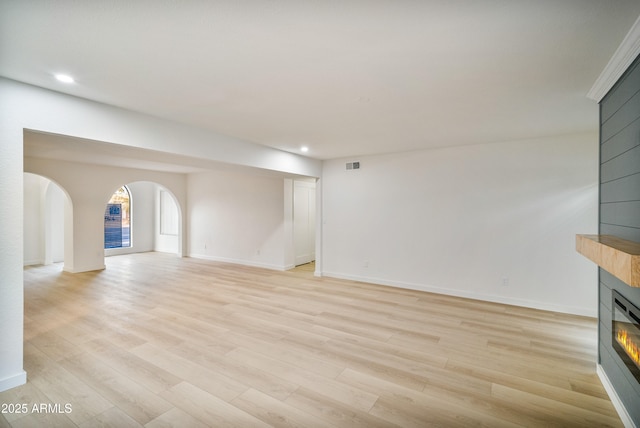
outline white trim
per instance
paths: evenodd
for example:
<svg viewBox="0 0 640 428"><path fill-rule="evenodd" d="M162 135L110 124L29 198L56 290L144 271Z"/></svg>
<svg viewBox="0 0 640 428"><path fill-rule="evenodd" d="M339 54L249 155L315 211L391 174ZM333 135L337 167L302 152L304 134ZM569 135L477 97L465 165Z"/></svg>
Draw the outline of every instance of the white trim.
<svg viewBox="0 0 640 428"><path fill-rule="evenodd" d="M588 98L598 102L605 96L640 53L640 16L633 25L605 68L600 75L587 95Z"/></svg>
<svg viewBox="0 0 640 428"><path fill-rule="evenodd" d="M598 376L610 399L623 423L626 428L638 428L633 421L627 411L610 381L604 370L600 364L597 364L596 371Z"/></svg>
<svg viewBox="0 0 640 428"><path fill-rule="evenodd" d="M382 279L330 272L322 272L320 275L334 278L343 279L373 284L427 292L444 295L467 298L475 300L504 304L529 308L557 312L594 318L597 318L597 308L589 309L571 306L550 304L522 299L517 299L500 296L469 292L468 291L444 288L422 284L393 281ZM317 271L315 276L319 276Z"/></svg>
<svg viewBox="0 0 640 428"><path fill-rule="evenodd" d="M25 384L27 380L27 374L23 369L22 371L14 375L0 380L0 392L6 391L12 388Z"/></svg>
<svg viewBox="0 0 640 428"><path fill-rule="evenodd" d="M189 257L193 258L226 263L248 266L267 269L272 270L281 271L285 271L291 269L295 267L294 265L278 265L252 261L248 260L219 257L207 255L197 254L190 254Z"/></svg>
<svg viewBox="0 0 640 428"><path fill-rule="evenodd" d="M68 267L65 263L65 266L63 267L63 271L71 273L79 273L104 270L106 269L106 265L104 264L100 264L92 266L90 265L78 268L74 266L73 268Z"/></svg>

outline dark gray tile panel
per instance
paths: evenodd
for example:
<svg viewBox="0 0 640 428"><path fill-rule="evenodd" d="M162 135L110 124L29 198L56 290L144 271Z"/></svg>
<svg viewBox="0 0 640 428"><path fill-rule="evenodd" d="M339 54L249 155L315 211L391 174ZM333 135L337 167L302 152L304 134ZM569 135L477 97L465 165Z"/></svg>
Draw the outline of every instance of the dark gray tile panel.
<svg viewBox="0 0 640 428"><path fill-rule="evenodd" d="M600 149L600 212L599 233L610 235L633 241L640 242L640 61L638 57L634 63L602 101L600 105L601 130ZM640 384L626 367L612 347L611 322L612 290L616 290L640 308L640 288L632 288L603 269L599 269L599 321L598 326L599 362L636 425L640 426Z"/></svg>
<svg viewBox="0 0 640 428"><path fill-rule="evenodd" d="M601 223L636 228L640 229L640 201L632 201L630 202L620 202L604 204L601 205L600 216Z"/></svg>
<svg viewBox="0 0 640 428"><path fill-rule="evenodd" d="M631 241L640 242L640 229L616 225L613 225L601 223L600 226L600 234L607 235L611 235L623 238Z"/></svg>
<svg viewBox="0 0 640 428"><path fill-rule="evenodd" d="M638 194L636 190L640 188L640 173L638 173L615 180L604 183L602 183L601 190L601 203L605 204L615 202L625 202L631 200L640 200L640 194Z"/></svg>
<svg viewBox="0 0 640 428"><path fill-rule="evenodd" d="M640 421L640 401L637 400L640 395L640 386L626 368L615 353L614 348L605 348L601 350L601 364L607 376L613 385L618 395L625 405L626 410L634 421Z"/></svg>
<svg viewBox="0 0 640 428"><path fill-rule="evenodd" d="M639 145L640 145L640 117L639 117L625 128L606 141L603 141L601 145L601 161L606 162L614 158Z"/></svg>
<svg viewBox="0 0 640 428"><path fill-rule="evenodd" d="M619 133L637 119L640 115L640 91L634 94L632 98L619 109L614 115L601 125L601 143L607 141Z"/></svg>
<svg viewBox="0 0 640 428"><path fill-rule="evenodd" d="M631 175L635 174L640 172L640 145L626 152L622 156L618 156L601 164L601 173L600 175L601 183L604 183ZM636 195L639 193L636 190Z"/></svg>
<svg viewBox="0 0 640 428"><path fill-rule="evenodd" d="M605 122L623 106L640 88L640 66L636 64L630 67L602 101L602 116L601 120Z"/></svg>
<svg viewBox="0 0 640 428"><path fill-rule="evenodd" d="M615 290L619 292L637 306L640 307L640 288L636 287L631 287L611 274L600 268L600 289L601 299L609 310L611 307L611 290Z"/></svg>

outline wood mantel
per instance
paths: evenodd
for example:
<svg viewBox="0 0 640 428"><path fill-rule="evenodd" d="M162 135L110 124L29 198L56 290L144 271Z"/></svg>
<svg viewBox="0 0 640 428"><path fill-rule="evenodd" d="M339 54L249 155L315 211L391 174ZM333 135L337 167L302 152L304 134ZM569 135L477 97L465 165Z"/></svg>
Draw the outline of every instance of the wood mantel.
<svg viewBox="0 0 640 428"><path fill-rule="evenodd" d="M605 270L632 287L640 287L640 243L626 240L614 236L606 235L576 235L576 251L594 262Z"/></svg>

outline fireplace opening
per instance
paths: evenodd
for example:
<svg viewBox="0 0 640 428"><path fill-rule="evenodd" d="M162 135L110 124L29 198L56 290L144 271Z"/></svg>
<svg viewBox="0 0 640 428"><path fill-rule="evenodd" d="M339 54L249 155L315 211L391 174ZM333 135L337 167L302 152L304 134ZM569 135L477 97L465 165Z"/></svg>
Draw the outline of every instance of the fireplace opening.
<svg viewBox="0 0 640 428"><path fill-rule="evenodd" d="M638 382L640 382L640 309L630 302L615 290L613 290L612 303L613 310L612 319L612 344L617 353Z"/></svg>

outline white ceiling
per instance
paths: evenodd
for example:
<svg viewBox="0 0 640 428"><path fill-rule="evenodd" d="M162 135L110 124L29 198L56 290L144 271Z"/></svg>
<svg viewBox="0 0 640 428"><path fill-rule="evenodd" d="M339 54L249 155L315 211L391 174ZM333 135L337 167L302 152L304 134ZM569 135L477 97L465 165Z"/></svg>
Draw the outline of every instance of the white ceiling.
<svg viewBox="0 0 640 428"><path fill-rule="evenodd" d="M283 150L297 152L302 144L310 146L309 156L321 159L540 137L597 130L597 105L585 96L640 13L640 0L202 0L0 0L0 76L205 128ZM75 76L77 83L67 86L52 79L53 73L65 72Z"/></svg>

